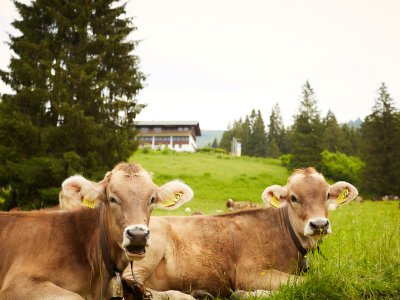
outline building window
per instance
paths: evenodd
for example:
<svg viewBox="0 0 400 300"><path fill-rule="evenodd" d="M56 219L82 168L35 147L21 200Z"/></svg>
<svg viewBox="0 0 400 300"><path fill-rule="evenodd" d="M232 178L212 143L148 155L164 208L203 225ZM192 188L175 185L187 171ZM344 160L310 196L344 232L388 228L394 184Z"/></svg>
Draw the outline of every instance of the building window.
<svg viewBox="0 0 400 300"><path fill-rule="evenodd" d="M189 141L189 137L187 136L173 136L173 142L184 142L188 143Z"/></svg>
<svg viewBox="0 0 400 300"><path fill-rule="evenodd" d="M162 130L162 128L160 127L154 127L153 131L154 130L156 132L161 132Z"/></svg>
<svg viewBox="0 0 400 300"><path fill-rule="evenodd" d="M168 136L155 136L155 142L170 142L170 137Z"/></svg>
<svg viewBox="0 0 400 300"><path fill-rule="evenodd" d="M150 136L139 136L138 139L139 141L144 142L152 142L152 137Z"/></svg>

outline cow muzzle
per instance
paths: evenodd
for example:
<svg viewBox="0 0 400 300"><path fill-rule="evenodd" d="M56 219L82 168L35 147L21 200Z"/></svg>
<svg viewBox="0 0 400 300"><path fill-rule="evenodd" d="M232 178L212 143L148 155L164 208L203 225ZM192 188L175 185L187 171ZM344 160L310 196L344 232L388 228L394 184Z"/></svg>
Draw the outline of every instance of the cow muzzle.
<svg viewBox="0 0 400 300"><path fill-rule="evenodd" d="M123 241L122 246L128 259L131 260L135 260L143 258L146 254L145 248L149 245L150 237L150 233L149 228L145 225L139 224L131 225L125 228L123 235Z"/></svg>
<svg viewBox="0 0 400 300"><path fill-rule="evenodd" d="M304 231L304 235L307 236L320 236L331 233L331 228L329 220L326 218L314 218L309 220L305 227Z"/></svg>

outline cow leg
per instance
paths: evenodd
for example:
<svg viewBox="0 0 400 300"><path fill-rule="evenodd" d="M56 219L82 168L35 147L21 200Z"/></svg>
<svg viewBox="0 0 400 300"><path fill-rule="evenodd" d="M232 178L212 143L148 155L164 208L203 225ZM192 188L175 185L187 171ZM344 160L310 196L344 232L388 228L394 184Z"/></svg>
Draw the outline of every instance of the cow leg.
<svg viewBox="0 0 400 300"><path fill-rule="evenodd" d="M239 290L235 292L238 296L242 298L248 294L247 297L253 297L260 293L264 293L263 297L264 296L270 295L270 291L276 291L280 289L281 285L298 283L303 281L303 278L299 276L293 275L275 270L268 270L257 273L255 272L238 274L236 286Z"/></svg>
<svg viewBox="0 0 400 300"><path fill-rule="evenodd" d="M83 298L77 294L63 289L56 285L50 282L44 281L28 280L30 279L17 282L15 282L6 288L0 291L0 300L17 300L21 299L42 300L52 300L56 299L61 300L83 300Z"/></svg>

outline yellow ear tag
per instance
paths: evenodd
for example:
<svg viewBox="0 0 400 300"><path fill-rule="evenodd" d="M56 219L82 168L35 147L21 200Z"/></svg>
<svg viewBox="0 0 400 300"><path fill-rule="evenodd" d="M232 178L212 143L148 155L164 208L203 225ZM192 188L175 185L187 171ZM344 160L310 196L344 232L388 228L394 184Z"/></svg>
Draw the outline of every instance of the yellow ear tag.
<svg viewBox="0 0 400 300"><path fill-rule="evenodd" d="M175 193L172 198L168 200L161 203L161 206L165 207L169 207L175 205L181 198L183 194L184 193Z"/></svg>
<svg viewBox="0 0 400 300"><path fill-rule="evenodd" d="M342 204L343 203L347 200L347 196L349 195L349 189L347 188L345 188L338 196L336 199L336 201L338 204Z"/></svg>
<svg viewBox="0 0 400 300"><path fill-rule="evenodd" d="M95 207L96 203L94 199L92 199L84 198L82 202L83 205L89 208L93 209Z"/></svg>
<svg viewBox="0 0 400 300"><path fill-rule="evenodd" d="M272 195L271 199L270 204L275 207L278 208L280 207L280 203L279 200L274 196L276 195Z"/></svg>

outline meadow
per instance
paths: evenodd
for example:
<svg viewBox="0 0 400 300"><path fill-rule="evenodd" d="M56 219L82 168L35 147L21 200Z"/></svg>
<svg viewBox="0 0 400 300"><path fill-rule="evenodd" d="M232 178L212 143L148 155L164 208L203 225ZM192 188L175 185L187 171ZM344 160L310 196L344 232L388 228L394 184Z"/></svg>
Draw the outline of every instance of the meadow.
<svg viewBox="0 0 400 300"><path fill-rule="evenodd" d="M291 287L284 286L281 292L273 294L269 299L400 299L400 215L399 202L375 202L366 200L363 204L351 203L330 213L333 233L326 237L320 248L322 254L309 254L310 270L305 276L305 282ZM195 194L194 199L182 208L172 212L168 211L156 210L154 215L165 215L169 214L188 215L184 208L189 207L192 212L197 210L207 214L226 211L225 203L228 198L250 201L262 205L261 194L266 187L273 184L285 184L289 173L278 160L270 159L242 157L230 157L222 154L157 152L146 152L138 151L129 160L142 164L145 169L154 173L154 180L158 185L175 178L179 178L191 186Z"/></svg>

